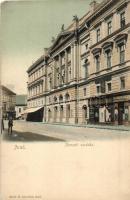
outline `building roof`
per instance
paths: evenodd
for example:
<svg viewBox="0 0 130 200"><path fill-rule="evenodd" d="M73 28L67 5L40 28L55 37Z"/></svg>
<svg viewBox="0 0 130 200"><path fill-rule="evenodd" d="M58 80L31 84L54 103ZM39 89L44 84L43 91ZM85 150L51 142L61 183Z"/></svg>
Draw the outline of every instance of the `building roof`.
<svg viewBox="0 0 130 200"><path fill-rule="evenodd" d="M27 105L27 95L16 95L16 106L17 106L20 105L18 106L23 105Z"/></svg>
<svg viewBox="0 0 130 200"><path fill-rule="evenodd" d="M95 6L93 8L90 8L90 10L82 17L78 20L78 28L82 28L80 27L88 20L89 20L99 12L99 10L100 10L105 6L106 6L110 3L114 1L115 0L104 0L100 3L99 3L95 1L91 1L90 6L91 7L92 7L92 4ZM64 31L64 32L59 33L57 36L56 40L55 40L53 45L48 48L48 52L50 52L50 51L55 44L61 35L62 36L64 34L73 32L75 29L75 21L73 21ZM27 71L28 73L39 64L43 61L44 61L46 56L44 55L43 55L38 59L29 67ZM93 3L95 3L95 5L94 5Z"/></svg>
<svg viewBox="0 0 130 200"><path fill-rule="evenodd" d="M1 88L2 86L2 91L6 91L6 92L11 95L15 95L17 94L13 92L13 91L6 87L2 85Z"/></svg>
<svg viewBox="0 0 130 200"><path fill-rule="evenodd" d="M45 60L45 55L43 55L39 58L28 68L27 73L28 73L32 70L39 64Z"/></svg>

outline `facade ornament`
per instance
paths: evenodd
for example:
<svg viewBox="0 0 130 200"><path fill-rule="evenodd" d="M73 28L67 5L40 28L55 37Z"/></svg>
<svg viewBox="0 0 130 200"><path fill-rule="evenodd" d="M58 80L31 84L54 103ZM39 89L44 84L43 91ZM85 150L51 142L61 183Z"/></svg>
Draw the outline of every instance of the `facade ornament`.
<svg viewBox="0 0 130 200"><path fill-rule="evenodd" d="M79 20L77 16L78 15L74 15L73 17L73 21L78 22Z"/></svg>
<svg viewBox="0 0 130 200"><path fill-rule="evenodd" d="M62 24L61 28L61 32L64 32L65 28L64 30L64 24Z"/></svg>

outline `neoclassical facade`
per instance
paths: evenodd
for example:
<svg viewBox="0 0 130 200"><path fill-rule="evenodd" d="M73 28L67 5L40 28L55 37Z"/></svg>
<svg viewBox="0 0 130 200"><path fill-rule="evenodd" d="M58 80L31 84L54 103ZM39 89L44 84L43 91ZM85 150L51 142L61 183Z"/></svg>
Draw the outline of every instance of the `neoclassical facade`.
<svg viewBox="0 0 130 200"><path fill-rule="evenodd" d="M76 16L74 16L73 22L66 30L63 25L61 31L55 40L53 37L53 43L51 47L45 50L45 54L36 61L28 70L28 106L34 117L37 121L39 114L41 117L40 121L51 122L88 124L89 123L120 124L130 124L130 13L130 0L105 0L100 4L93 1L90 5L90 11L80 19Z"/></svg>

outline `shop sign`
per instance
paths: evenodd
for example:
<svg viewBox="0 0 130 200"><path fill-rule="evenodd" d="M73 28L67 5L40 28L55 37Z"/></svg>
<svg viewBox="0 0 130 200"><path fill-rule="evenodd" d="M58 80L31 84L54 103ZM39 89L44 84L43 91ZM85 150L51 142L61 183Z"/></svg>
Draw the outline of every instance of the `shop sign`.
<svg viewBox="0 0 130 200"><path fill-rule="evenodd" d="M128 101L130 98L130 96L117 96L119 97L114 97L114 101L118 102L123 101Z"/></svg>

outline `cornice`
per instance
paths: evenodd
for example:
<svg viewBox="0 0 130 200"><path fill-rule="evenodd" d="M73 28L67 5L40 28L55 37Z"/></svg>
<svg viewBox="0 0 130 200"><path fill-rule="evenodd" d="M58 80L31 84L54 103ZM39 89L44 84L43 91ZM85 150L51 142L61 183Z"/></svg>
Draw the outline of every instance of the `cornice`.
<svg viewBox="0 0 130 200"><path fill-rule="evenodd" d="M128 23L123 29L121 28L115 31L111 34L104 38L98 42L94 44L91 46L90 45L90 49L91 49L106 41L107 40L112 37L119 33L120 33L129 27L130 27L130 23Z"/></svg>
<svg viewBox="0 0 130 200"><path fill-rule="evenodd" d="M114 97L126 95L130 95L130 90L125 91L127 90L123 91L116 92L106 93L99 95L86 98L88 100L97 99L101 98L102 99L108 97L112 97L110 98Z"/></svg>
<svg viewBox="0 0 130 200"><path fill-rule="evenodd" d="M118 69L119 70L111 71L106 73L93 78L90 78L83 82L78 84L80 86L87 84L94 81L102 78L110 75L112 76L113 75L118 74L122 72L130 71L130 66L127 67Z"/></svg>

